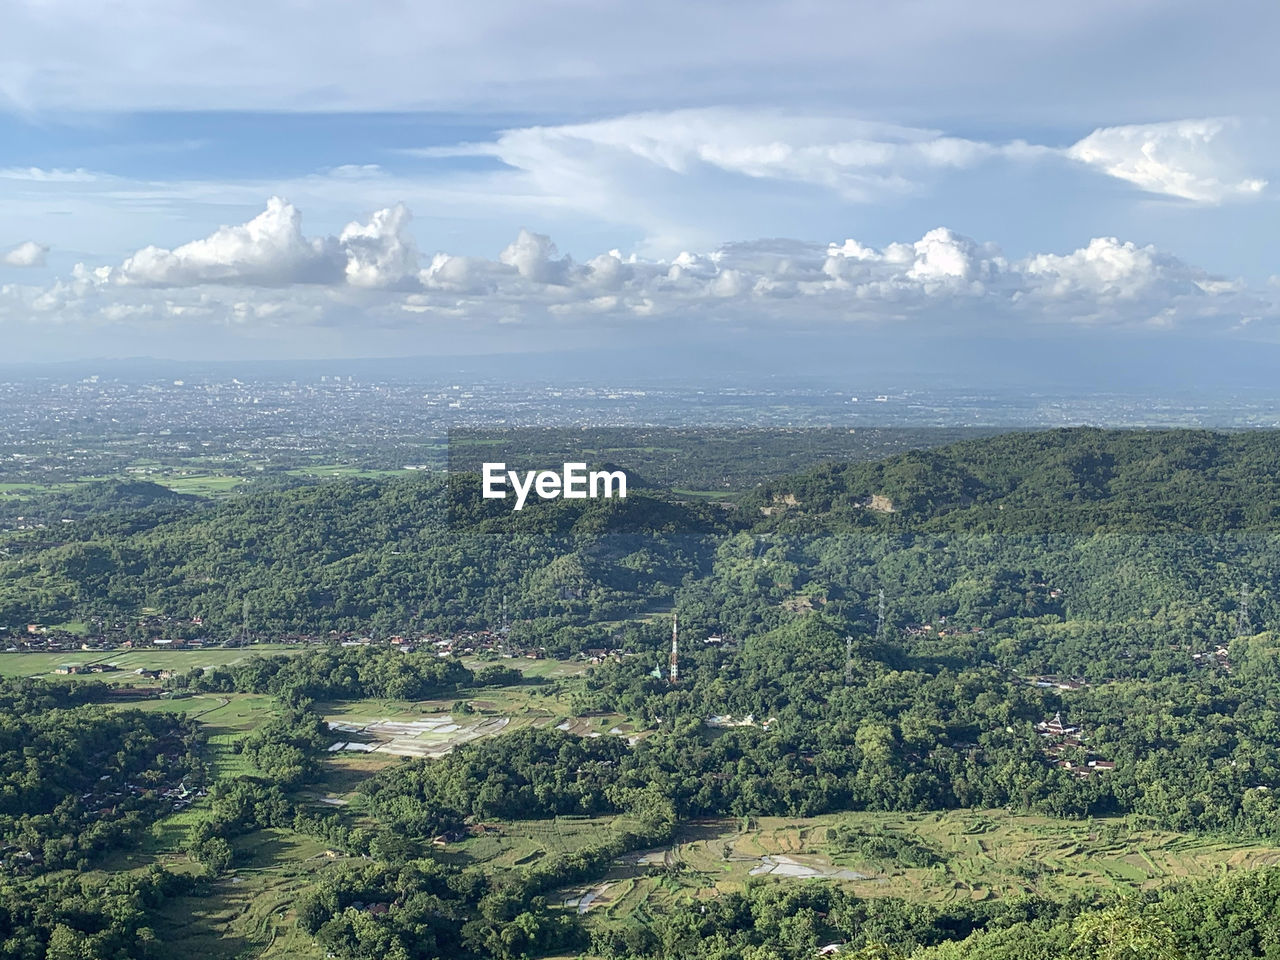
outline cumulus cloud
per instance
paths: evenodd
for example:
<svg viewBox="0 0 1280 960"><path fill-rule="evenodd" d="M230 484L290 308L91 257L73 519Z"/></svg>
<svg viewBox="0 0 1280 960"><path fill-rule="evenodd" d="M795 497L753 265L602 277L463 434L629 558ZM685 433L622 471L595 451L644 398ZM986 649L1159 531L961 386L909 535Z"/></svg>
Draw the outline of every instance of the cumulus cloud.
<svg viewBox="0 0 1280 960"><path fill-rule="evenodd" d="M1070 158L1136 185L1146 191L1203 203L1218 203L1226 200L1256 197L1268 184L1264 178L1243 173L1240 168L1241 158L1249 154L1240 141L1244 139L1240 122L1234 119L1211 118L1099 128L1065 151Z"/></svg>
<svg viewBox="0 0 1280 960"><path fill-rule="evenodd" d="M188 286L211 283L262 285L266 286L313 282L331 282L344 271L337 245L324 239L309 240L302 235L301 212L280 197L271 197L263 213L242 225L220 227L209 237L185 244L171 250L149 245L130 257L109 276L117 283L162 286Z"/></svg>
<svg viewBox="0 0 1280 960"><path fill-rule="evenodd" d="M408 231L411 214L402 203L393 207L376 212L367 224L354 222L347 225L338 238L338 245L346 256L345 277L347 282L355 286L368 287L394 287L412 283L418 271L418 253L415 241Z"/></svg>
<svg viewBox="0 0 1280 960"><path fill-rule="evenodd" d="M479 295L495 290L497 278L510 269L504 265L496 264L484 258L453 255L442 252L435 254L429 266L420 272L420 281L426 290L460 294Z"/></svg>
<svg viewBox="0 0 1280 960"><path fill-rule="evenodd" d="M1040 254L1029 258L1022 266L1023 272L1037 292L1056 297L1087 295L1093 297L1133 300L1157 290L1164 297L1196 294L1197 290L1207 293L1233 292L1236 288L1233 283L1212 279L1175 258L1161 253L1151 246L1139 247L1131 242L1123 243L1112 237L1094 239L1085 247L1066 255Z"/></svg>
<svg viewBox="0 0 1280 960"><path fill-rule="evenodd" d="M528 223L600 235L606 230L644 255L670 257L684 249L707 250L726 238L776 235L831 236L850 218L881 235L896 222L919 223L930 195L942 196L948 222L989 223L1038 203L1036 222L1019 231L1030 243L1057 247L1068 240L1063 221L1078 224L1096 218L1098 233L1129 232L1159 238L1168 224L1143 219L1158 214L1140 202L1116 211L1112 194L1120 182L1134 200L1147 193L1193 199L1196 203L1264 197L1275 154L1264 120L1193 120L1100 129L1079 126L1075 145L1047 147L1012 139L981 138L969 128L943 129L870 121L815 108L790 111L719 108L626 114L582 123L521 127L495 133L489 142L409 151L431 157L477 156L501 162L425 164L390 153L386 167L358 163L315 170L305 155L294 156L300 172L285 179L139 179L88 170L0 168L0 199L13 240L37 235L63 249L99 251L143 248L154 239L153 222L189 220L218 205L235 212L217 218L236 225L179 250L139 250L131 279L142 284L232 283L244 272L277 273L278 282L327 282L337 271L352 285L407 287L414 252L404 243L415 225L389 213L383 226L367 219L314 247L312 238L283 216L252 238L242 212L273 192L288 197L310 217L342 225L352 210L375 211L398 199L473 240L495 222ZM275 260L263 265L267 241L274 242ZM1080 207L1077 217L1059 216L1066 205ZM68 215L51 222L51 209ZM232 250L211 250L216 241Z"/></svg>
<svg viewBox="0 0 1280 960"><path fill-rule="evenodd" d="M591 323L730 321L774 326L902 323L918 317L944 323L1169 325L1212 322L1229 329L1246 317L1280 317L1273 293L1252 293L1230 278L1216 277L1158 249L1103 236L1075 250L1010 259L996 246L939 226L913 241L892 242L879 247L850 238L826 243L777 239L732 243L704 253L686 251L670 258L643 258L613 250L580 262L560 253L548 236L524 229L493 258L437 253L423 266L407 209L400 204L348 225L337 237L307 238L297 208L275 198L257 218L173 249L144 248L118 266L80 267L45 288L4 287L0 294L0 317L67 323L220 324L229 328L363 325L374 329L434 320L455 324L572 324L575 317Z"/></svg>
<svg viewBox="0 0 1280 960"><path fill-rule="evenodd" d="M355 287L380 288L416 287L419 259L416 243L409 231L411 212L402 204L375 212L367 223L350 222L337 237L305 237L302 228L302 213L293 205L280 197L271 197L262 213L242 225L222 226L209 236L171 249L149 246L138 251L116 268L105 268L95 272L103 282L135 286L186 287L213 284L260 286L280 286L292 284L348 284Z"/></svg>
<svg viewBox="0 0 1280 960"><path fill-rule="evenodd" d="M4 254L3 263L8 266L17 267L44 267L48 247L33 241L26 241L14 247Z"/></svg>
<svg viewBox="0 0 1280 960"><path fill-rule="evenodd" d="M961 236L946 228L934 228L913 245L915 255L906 276L922 282L955 281L980 283L998 273L1004 265L995 246L980 245L968 237Z"/></svg>
<svg viewBox="0 0 1280 960"><path fill-rule="evenodd" d="M568 258L558 258L558 250L550 237L521 229L516 240L499 254L499 262L514 268L521 277L540 283L564 283L573 262Z"/></svg>

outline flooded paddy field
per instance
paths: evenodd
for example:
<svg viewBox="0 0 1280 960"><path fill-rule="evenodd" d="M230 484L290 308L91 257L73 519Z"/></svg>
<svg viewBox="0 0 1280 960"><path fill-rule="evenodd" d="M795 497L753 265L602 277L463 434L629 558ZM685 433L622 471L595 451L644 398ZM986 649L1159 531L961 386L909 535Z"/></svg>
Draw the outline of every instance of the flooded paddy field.
<svg viewBox="0 0 1280 960"><path fill-rule="evenodd" d="M337 741L329 747L329 752L348 751L371 753L377 752L394 756L431 757L443 756L462 744L485 737L498 735L511 725L510 717L483 717L461 720L446 714L411 720L380 719L364 722L357 720L328 720L330 731L349 739Z"/></svg>

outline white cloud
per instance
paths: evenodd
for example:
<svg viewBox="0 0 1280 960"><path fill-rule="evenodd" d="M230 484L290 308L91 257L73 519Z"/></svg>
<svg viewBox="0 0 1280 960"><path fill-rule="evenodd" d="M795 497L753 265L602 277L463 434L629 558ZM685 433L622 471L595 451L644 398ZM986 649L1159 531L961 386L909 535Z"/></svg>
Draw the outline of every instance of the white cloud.
<svg viewBox="0 0 1280 960"><path fill-rule="evenodd" d="M26 241L19 244L4 254L2 260L5 265L16 267L44 267L48 247L33 241Z"/></svg>
<svg viewBox="0 0 1280 960"><path fill-rule="evenodd" d="M302 233L300 211L275 198L257 218L173 249L145 248L118 266L84 267L44 288L6 287L0 298L0 318L69 324L222 325L229 329L310 327L386 329L423 321L476 326L593 323L729 321L775 327L929 322L989 324L1238 325L1241 317L1279 317L1273 294L1251 292L1235 280L1213 276L1155 248L1100 237L1068 253L1043 253L1011 261L996 247L939 227L915 241L873 246L851 239L827 243L784 240L739 241L705 253L684 252L672 258L642 258L613 250L580 263L560 254L549 237L525 229L493 259L440 252L421 265L405 207L398 204L348 226L336 237L309 238Z"/></svg>
<svg viewBox="0 0 1280 960"><path fill-rule="evenodd" d="M915 258L906 276L922 282L950 281L950 280L979 283L994 276L1005 266L994 247L982 247L970 238L961 236L946 228L937 228L930 231L919 241L914 244Z"/></svg>
<svg viewBox="0 0 1280 960"><path fill-rule="evenodd" d="M1032 282L1036 292L1056 297L1085 295L1097 298L1115 298L1132 300L1156 291L1163 297L1193 295L1198 290L1207 293L1228 293L1237 290L1235 284L1210 278L1175 258L1162 254L1151 246L1139 247L1130 242L1122 243L1115 238L1095 238L1085 247L1066 255L1042 254L1031 257L1023 265L1023 272Z"/></svg>
<svg viewBox="0 0 1280 960"><path fill-rule="evenodd" d="M549 284L564 283L573 264L569 257L557 258L558 250L549 237L521 229L516 240L499 254L499 262L514 268L521 277L538 283Z"/></svg>
<svg viewBox="0 0 1280 960"><path fill-rule="evenodd" d="M988 192L980 204L1006 201L1000 178L1031 173L1050 190L1059 191L1063 175L1120 179L1147 192L1204 203L1256 198L1263 192L1273 153L1262 121L1217 119L1099 128L1069 147L962 137L941 129L873 121L835 113L718 107L629 114L581 123L517 127L499 132L491 141L407 151L426 158L493 157L504 166L491 174L509 197L540 198L553 209L639 226L645 233L644 251L667 255L689 241L702 242L789 217L796 210L832 203L903 207L914 198L956 189L962 175L965 189L979 185ZM1065 161L1078 170L1074 175L1063 169Z"/></svg>
<svg viewBox="0 0 1280 960"><path fill-rule="evenodd" d="M0 180L25 181L40 183L66 184L79 183L91 183L110 178L82 169L69 170L59 169L47 169L36 167L10 167L0 169Z"/></svg>
<svg viewBox="0 0 1280 960"><path fill-rule="evenodd" d="M403 203L375 212L367 223L350 222L337 237L306 237L302 230L302 213L291 203L273 196L262 213L242 225L220 227L208 237L168 249L148 245L125 260L120 266L100 272L101 281L124 285L184 287L214 284L265 286L345 283L355 287L394 288L417 287L418 255L416 243L408 229L412 216Z"/></svg>
<svg viewBox="0 0 1280 960"><path fill-rule="evenodd" d="M452 255L442 252L434 255L431 264L420 273L421 284L428 290L460 294L479 295L496 289L497 277L511 270L504 265L496 264L484 258Z"/></svg>
<svg viewBox="0 0 1280 960"><path fill-rule="evenodd" d="M847 116L765 110L706 108L626 115L587 123L556 126L536 126L504 130L493 142L416 150L427 157L493 156L526 173L542 190L570 201L593 203L603 191L615 193L612 181L641 166L689 177L712 171L759 179L771 179L824 187L859 202L912 192L939 170L966 168L996 157L1021 159L1051 152L1019 141L1001 145L949 136L937 130L862 120Z"/></svg>
<svg viewBox="0 0 1280 960"><path fill-rule="evenodd" d="M388 165L350 164L287 177L220 180L126 178L94 171L16 167L0 170L0 201L9 231L19 237L40 236L64 250L97 251L115 260L154 241L162 229L170 252L185 238L178 225L216 220L241 224L265 195L287 196L337 241L352 209L385 210L400 200L447 228L467 254L487 250L517 222L538 224L576 252L622 242L645 255L669 257L684 248L709 249L731 237L780 235L828 236L854 218L867 235L884 237L902 221L920 225L935 197L946 206L945 222L990 225L994 218L1023 219L1024 249L1062 245L1091 217L1097 234L1139 234L1159 240L1175 230L1142 202L1118 209L1105 183L1119 177L1140 200L1139 188L1207 199L1259 197L1246 184L1265 179L1275 162L1264 121L1191 121L1097 130L1072 147L1049 147L1010 140L965 138L951 130L871 121L834 113L724 107L629 114L584 123L520 127L496 134L491 142L415 151L430 156L484 155L503 162L423 164L392 153ZM206 276L193 260L182 268L169 259L139 268L139 282L186 282ZM353 282L404 284L406 274L384 258L369 269L353 266ZM317 269L347 269L348 257L336 246ZM1039 204L1035 224L1027 224L1019 212L1027 201ZM358 160L371 144L355 144L352 156Z"/></svg>
<svg viewBox="0 0 1280 960"><path fill-rule="evenodd" d="M349 284L364 287L391 287L412 284L418 271L418 254L415 241L408 231L411 214L402 203L375 213L367 225L354 222L347 225L338 238L338 243L346 255L345 277Z"/></svg>
<svg viewBox="0 0 1280 960"><path fill-rule="evenodd" d="M264 212L243 225L221 227L208 237L185 244L171 250L149 245L127 259L110 277L117 283L162 286L187 286L212 283L263 285L267 286L306 282L331 282L344 271L336 244L322 239L309 240L302 235L300 211L279 197L272 197Z"/></svg>
<svg viewBox="0 0 1280 960"><path fill-rule="evenodd" d="M1257 197L1267 185L1266 179L1242 172L1240 164L1247 151L1240 142L1242 130L1240 122L1227 117L1099 128L1069 148L1066 153L1071 158L1138 186L1145 191L1203 203L1219 203L1226 200Z"/></svg>

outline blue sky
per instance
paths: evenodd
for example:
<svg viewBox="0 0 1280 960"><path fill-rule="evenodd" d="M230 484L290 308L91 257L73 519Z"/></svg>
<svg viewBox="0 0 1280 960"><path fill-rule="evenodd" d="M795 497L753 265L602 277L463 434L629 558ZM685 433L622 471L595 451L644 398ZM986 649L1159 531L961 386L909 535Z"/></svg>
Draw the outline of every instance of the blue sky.
<svg viewBox="0 0 1280 960"><path fill-rule="evenodd" d="M1272 2L1078 2L731 3L239 3L15 1L0 40L0 341L14 360L109 356L354 356L516 351L672 337L768 339L801 334L825 340L1054 336L1106 340L1109 331L1274 343L1280 317L1275 241L1277 78L1270 64L1280 11Z"/></svg>

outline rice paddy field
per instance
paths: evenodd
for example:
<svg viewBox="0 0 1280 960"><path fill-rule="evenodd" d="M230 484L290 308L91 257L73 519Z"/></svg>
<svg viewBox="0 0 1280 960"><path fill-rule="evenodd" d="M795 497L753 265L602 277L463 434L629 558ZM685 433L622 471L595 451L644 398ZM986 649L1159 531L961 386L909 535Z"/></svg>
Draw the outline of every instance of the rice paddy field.
<svg viewBox="0 0 1280 960"><path fill-rule="evenodd" d="M604 840L625 818L562 817L550 819L522 821L517 823L491 822L483 825L484 833L456 844L450 844L436 854L443 860L463 866L481 864L497 868L512 868L532 865L549 856L571 853Z"/></svg>
<svg viewBox="0 0 1280 960"><path fill-rule="evenodd" d="M323 843L287 830L263 830L235 839L236 868L215 882L210 896L176 898L163 906L156 932L164 946L165 956L177 960L227 960L247 956L277 960L322 960L325 952L297 927L293 904L298 894L310 884L315 875L334 861L327 856Z"/></svg>
<svg viewBox="0 0 1280 960"><path fill-rule="evenodd" d="M465 690L456 698L419 701L376 700L343 701L316 705L336 735L341 738L333 753L361 753L386 756L439 757L463 743L528 727L553 727L582 736L642 736L646 733L620 714L574 715L569 692L557 684L544 684ZM533 666L545 661L526 661Z"/></svg>
<svg viewBox="0 0 1280 960"><path fill-rule="evenodd" d="M1231 871L1280 864L1280 848L1259 843L1227 842L1141 828L1121 820L1067 821L988 810L913 815L864 813L801 819L767 818L692 824L671 847L630 854L618 861L603 883L561 891L561 899L603 923L660 912L674 903L742 890L748 882L837 882L863 897L899 897L916 902L976 901L1033 893L1053 897L1150 888L1182 879L1209 877ZM842 826L861 834L903 838L936 854L938 862L928 867L907 866L889 859L870 859L846 852L828 836ZM460 844L464 853L472 843L477 855L499 865L537 845L538 835L526 836L518 825L510 825L510 840L482 837Z"/></svg>

